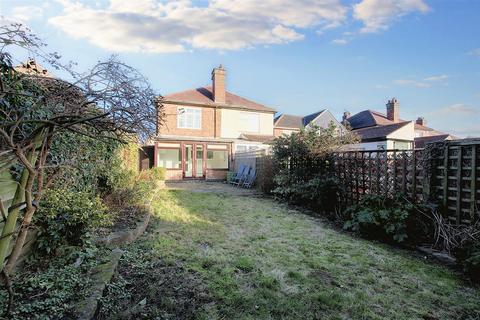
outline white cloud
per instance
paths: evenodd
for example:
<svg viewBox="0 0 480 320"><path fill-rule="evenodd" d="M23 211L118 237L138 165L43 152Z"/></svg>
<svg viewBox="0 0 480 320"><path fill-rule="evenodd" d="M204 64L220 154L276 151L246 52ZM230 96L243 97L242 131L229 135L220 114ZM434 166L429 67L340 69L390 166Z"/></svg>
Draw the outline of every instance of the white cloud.
<svg viewBox="0 0 480 320"><path fill-rule="evenodd" d="M26 22L34 18L38 18L43 16L43 10L41 7L37 6L17 6L19 7L14 7L12 10L12 19L18 21L22 22Z"/></svg>
<svg viewBox="0 0 480 320"><path fill-rule="evenodd" d="M477 49L474 49L468 52L468 56L469 55L480 57L480 48L475 48Z"/></svg>
<svg viewBox="0 0 480 320"><path fill-rule="evenodd" d="M425 13L429 11L428 5L422 0L364 0L353 6L353 15L355 19L362 21L363 26L360 30L361 33L367 33L376 32L388 29L392 22L407 14L414 12L418 12Z"/></svg>
<svg viewBox="0 0 480 320"><path fill-rule="evenodd" d="M440 75L436 76L432 76L426 77L421 80L411 79L400 79L393 81L397 84L407 86L414 86L420 88L425 88L430 87L434 84L441 84L445 85L448 83L444 82L450 77L447 75Z"/></svg>
<svg viewBox="0 0 480 320"><path fill-rule="evenodd" d="M436 76L432 76L425 78L424 77L424 81L433 82L441 82L446 80L450 77L447 75L440 75Z"/></svg>
<svg viewBox="0 0 480 320"><path fill-rule="evenodd" d="M338 45L345 45L349 42L345 39L335 39L331 41L333 42L331 43Z"/></svg>
<svg viewBox="0 0 480 320"><path fill-rule="evenodd" d="M90 42L107 50L121 52L145 52L156 53L185 51L194 48L203 48L223 50L235 50L253 47L257 45L282 44L303 39L302 29L312 27L326 28L341 24L346 17L347 8L342 5L339 0L299 0L295 1L285 0L267 0L260 2L252 0L212 0L205 6L195 6L191 1L183 0L165 2L157 0L140 0L127 2L120 0L111 0L107 6L95 7L68 0L59 0L63 7L61 15L50 18L48 22L74 37L86 39Z"/></svg>
<svg viewBox="0 0 480 320"><path fill-rule="evenodd" d="M457 104L450 105L431 112L430 115L435 116L459 116L463 117L468 116L477 115L480 111L479 109L468 106L465 105L461 103L457 103Z"/></svg>
<svg viewBox="0 0 480 320"><path fill-rule="evenodd" d="M400 79L393 81L397 84L407 86L414 86L420 88L432 87L431 86L431 84L424 82L411 79Z"/></svg>

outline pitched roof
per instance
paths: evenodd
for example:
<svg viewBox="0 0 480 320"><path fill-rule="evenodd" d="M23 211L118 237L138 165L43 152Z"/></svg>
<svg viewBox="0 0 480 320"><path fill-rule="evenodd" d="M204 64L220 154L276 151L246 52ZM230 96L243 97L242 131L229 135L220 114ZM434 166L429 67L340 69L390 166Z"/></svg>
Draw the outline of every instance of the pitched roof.
<svg viewBox="0 0 480 320"><path fill-rule="evenodd" d="M275 127L292 128L296 128L301 129L303 126L303 117L299 116L284 114L281 115L275 119L274 123Z"/></svg>
<svg viewBox="0 0 480 320"><path fill-rule="evenodd" d="M32 76L40 76L49 78L53 78L53 75L46 69L41 65L34 60L30 59L25 62L15 67L15 70L20 73L26 74Z"/></svg>
<svg viewBox="0 0 480 320"><path fill-rule="evenodd" d="M454 137L448 134L444 134L442 135L438 135L422 137L418 137L414 138L414 142L415 148L424 148L426 144L434 142L437 142L447 140L454 139Z"/></svg>
<svg viewBox="0 0 480 320"><path fill-rule="evenodd" d="M319 111L306 116L303 119L303 125L305 126L307 125L316 118L322 113L326 110L324 109Z"/></svg>
<svg viewBox="0 0 480 320"><path fill-rule="evenodd" d="M352 128L353 129L358 129L367 127L388 125L396 123L387 118L386 115L376 111L370 110L364 110L348 118L347 120ZM405 120L399 120L402 122Z"/></svg>
<svg viewBox="0 0 480 320"><path fill-rule="evenodd" d="M372 110L364 110L348 118L347 120L349 123L353 130L363 128L375 126L383 126L392 124L396 123L388 119L385 114ZM414 126L415 130L429 131L431 135L443 135L444 133L433 129L429 127L415 123ZM406 121L401 119L400 119L400 123Z"/></svg>
<svg viewBox="0 0 480 320"><path fill-rule="evenodd" d="M220 104L214 102L213 97L212 86L205 86L200 88L192 89L167 95L163 99L164 102L187 102L198 103L211 106L216 106ZM260 104L239 96L226 91L226 103L220 105L242 108L255 111L275 112L275 110L264 105Z"/></svg>
<svg viewBox="0 0 480 320"><path fill-rule="evenodd" d="M306 126L310 123L326 110L327 109L323 109L323 110L313 113L304 117L293 115L283 114L275 118L274 124L275 126L276 127L291 128L295 128L300 129Z"/></svg>
<svg viewBox="0 0 480 320"><path fill-rule="evenodd" d="M362 140L362 141L367 140L374 139L385 138L390 134L404 126L410 123L411 122L405 121L407 122L403 122L386 125L380 126L370 127L358 129L354 131L353 132L359 135Z"/></svg>

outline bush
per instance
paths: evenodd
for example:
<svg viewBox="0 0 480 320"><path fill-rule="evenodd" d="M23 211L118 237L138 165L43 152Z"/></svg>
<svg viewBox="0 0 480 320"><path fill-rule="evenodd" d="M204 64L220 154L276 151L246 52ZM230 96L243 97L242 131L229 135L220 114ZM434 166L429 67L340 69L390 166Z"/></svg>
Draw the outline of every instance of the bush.
<svg viewBox="0 0 480 320"><path fill-rule="evenodd" d="M465 273L471 277L475 282L480 282L480 240L472 241L474 240L468 241L453 250L453 253L455 256L463 266Z"/></svg>
<svg viewBox="0 0 480 320"><path fill-rule="evenodd" d="M320 213L328 215L332 215L340 209L340 203L339 198L341 194L341 186L337 178L332 174L325 173L327 174L319 174L304 182L300 180L293 179L289 176L280 174L275 177L275 181L278 186L272 191L275 195L284 199L292 203L307 206Z"/></svg>
<svg viewBox="0 0 480 320"><path fill-rule="evenodd" d="M404 199L403 195L399 194L392 199L381 196L374 195L366 196L357 203L351 206L345 212L349 219L344 223L344 228L358 232L369 238L375 238L388 241L392 241L400 243L405 241L409 236L411 242L417 242L428 235L425 234L429 228L421 218L420 209Z"/></svg>
<svg viewBox="0 0 480 320"><path fill-rule="evenodd" d="M39 232L36 244L40 252L50 254L61 245L82 245L87 238L88 233L95 228L110 223L109 215L105 213L106 209L99 197L95 196L88 192L81 191L75 192L63 189L53 189L47 191L36 216L35 224L39 227Z"/></svg>
<svg viewBox="0 0 480 320"><path fill-rule="evenodd" d="M471 246L467 256L464 262L464 267L465 271L474 281L479 282L480 282L480 242L479 244L478 242Z"/></svg>
<svg viewBox="0 0 480 320"><path fill-rule="evenodd" d="M148 170L144 170L139 173L138 178L139 181L153 182L155 183L159 181L164 181L165 179L166 173L166 169L164 168L158 167L154 167Z"/></svg>
<svg viewBox="0 0 480 320"><path fill-rule="evenodd" d="M327 128L312 127L286 136L278 137L275 141L273 148L273 160L275 164L273 181L275 187L273 191L276 197L298 204L310 206L320 213L332 214L340 210L340 200L341 186L334 174L332 154L344 145L357 141L356 135L349 132L340 131L333 123Z"/></svg>

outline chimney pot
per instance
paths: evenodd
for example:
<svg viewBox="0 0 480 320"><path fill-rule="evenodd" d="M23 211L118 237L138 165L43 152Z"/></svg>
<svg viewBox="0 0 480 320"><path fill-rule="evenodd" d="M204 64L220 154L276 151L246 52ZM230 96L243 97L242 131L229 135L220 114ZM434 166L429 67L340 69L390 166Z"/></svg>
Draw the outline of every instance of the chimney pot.
<svg viewBox="0 0 480 320"><path fill-rule="evenodd" d="M213 69L212 74L212 89L213 99L215 103L223 103L223 105L226 101L226 94L225 81L226 71L223 66L224 65L220 64L219 67Z"/></svg>
<svg viewBox="0 0 480 320"><path fill-rule="evenodd" d="M421 126L426 126L427 123L424 117L418 117L416 121L416 124L423 125Z"/></svg>
<svg viewBox="0 0 480 320"><path fill-rule="evenodd" d="M400 109L400 105L397 99L395 98L390 99L392 100L388 100L387 105L386 103L387 119L388 119L394 122L399 122L400 120L399 113Z"/></svg>

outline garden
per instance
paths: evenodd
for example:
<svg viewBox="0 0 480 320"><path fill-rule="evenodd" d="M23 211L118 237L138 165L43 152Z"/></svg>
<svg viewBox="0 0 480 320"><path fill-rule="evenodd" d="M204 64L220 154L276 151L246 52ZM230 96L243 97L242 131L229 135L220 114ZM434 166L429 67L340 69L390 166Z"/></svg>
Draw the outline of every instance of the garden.
<svg viewBox="0 0 480 320"><path fill-rule="evenodd" d="M477 207L471 205L468 223L451 223L445 208L430 199L416 201L406 192L364 192L353 201L351 185L343 180L351 169L341 170L336 155L358 139L354 134L334 127L309 129L275 139L271 153L259 162L256 189L240 189L218 181L213 188L207 188L207 182L199 182L172 188L164 184L165 172L161 167L138 172L140 143L153 136L158 118L155 103L156 96L147 80L136 70L113 57L87 70L77 71L72 63L63 63L58 53L47 54L43 43L24 26L14 24L1 27L0 84L0 168L1 208L0 262L1 270L0 311L5 319L344 319L480 319L478 280L480 276L480 225ZM44 60L47 65L66 77L68 81L54 78L30 60L19 70L13 65L22 50L28 55ZM447 265L415 249L421 244L426 244L456 261Z"/></svg>

